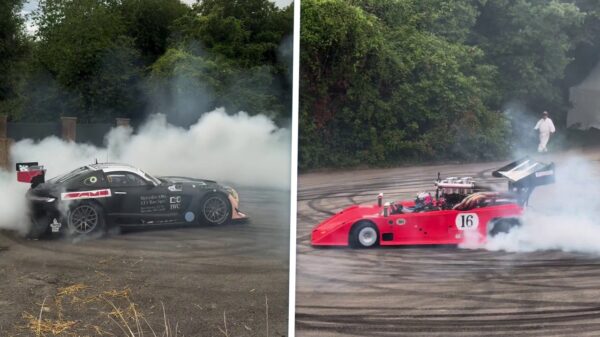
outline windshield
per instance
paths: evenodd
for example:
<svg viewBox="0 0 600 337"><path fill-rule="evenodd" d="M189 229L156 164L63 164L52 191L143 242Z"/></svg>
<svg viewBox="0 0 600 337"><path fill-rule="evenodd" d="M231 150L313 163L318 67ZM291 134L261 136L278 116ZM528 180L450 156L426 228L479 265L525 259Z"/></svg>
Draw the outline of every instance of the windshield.
<svg viewBox="0 0 600 337"><path fill-rule="evenodd" d="M58 183L63 183L68 181L75 177L76 177L91 170L88 169L90 168L85 167L81 167L79 168L74 170L70 172L63 175L58 176L51 179L47 182Z"/></svg>
<svg viewBox="0 0 600 337"><path fill-rule="evenodd" d="M160 185L162 181L141 170L140 171L146 180L149 180L153 182L157 185Z"/></svg>

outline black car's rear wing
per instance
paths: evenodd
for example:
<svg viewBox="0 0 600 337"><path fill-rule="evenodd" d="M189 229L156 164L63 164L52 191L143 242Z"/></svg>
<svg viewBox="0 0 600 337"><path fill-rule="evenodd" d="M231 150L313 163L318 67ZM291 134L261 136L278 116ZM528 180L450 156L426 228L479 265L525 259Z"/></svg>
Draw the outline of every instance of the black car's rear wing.
<svg viewBox="0 0 600 337"><path fill-rule="evenodd" d="M509 190L518 194L520 201L523 205L527 204L530 195L535 187L545 185L551 184L555 182L555 170L554 163L550 163L548 164L539 162L529 157L524 157L492 172L493 177L503 177L508 179Z"/></svg>
<svg viewBox="0 0 600 337"><path fill-rule="evenodd" d="M27 162L25 163L17 163L16 165L17 179L19 182L30 183L32 188L34 188L38 185L45 182L45 173L46 171L44 167L40 165L36 162Z"/></svg>

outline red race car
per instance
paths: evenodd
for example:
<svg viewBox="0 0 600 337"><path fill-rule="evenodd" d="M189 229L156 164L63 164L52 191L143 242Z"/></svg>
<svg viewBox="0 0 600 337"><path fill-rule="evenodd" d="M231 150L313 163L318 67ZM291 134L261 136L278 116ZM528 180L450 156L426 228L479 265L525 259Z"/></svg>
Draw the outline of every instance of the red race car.
<svg viewBox="0 0 600 337"><path fill-rule="evenodd" d="M420 193L415 200L383 203L383 195L379 194L377 204L368 206L354 205L345 209L319 224L312 232L311 241L312 246L348 246L359 248L366 248L381 245L455 244L467 242L480 243L490 236L509 231L512 227L520 225L519 219L534 187L554 183L554 163L545 164L526 157L509 164L493 172L493 176L508 178L508 191L494 191L490 188L476 183L471 177L458 178L454 177L440 180L439 175L435 183L436 189L434 193Z"/></svg>

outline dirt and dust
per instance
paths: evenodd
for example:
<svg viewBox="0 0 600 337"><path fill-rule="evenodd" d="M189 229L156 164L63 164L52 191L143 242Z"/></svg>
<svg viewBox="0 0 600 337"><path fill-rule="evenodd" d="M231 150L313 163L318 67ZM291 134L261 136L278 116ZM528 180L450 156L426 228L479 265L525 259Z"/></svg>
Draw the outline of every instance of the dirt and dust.
<svg viewBox="0 0 600 337"><path fill-rule="evenodd" d="M166 325L173 336L204 336L281 336L287 335L289 235L289 192L269 189L239 189L242 209L252 218L249 223L219 226L135 231L96 240L74 243L63 240L29 241L7 233L0 233L0 273L2 280L0 290L0 336L47 336L122 336L129 326L134 332L145 329L145 335L152 336L152 329L162 336Z"/></svg>

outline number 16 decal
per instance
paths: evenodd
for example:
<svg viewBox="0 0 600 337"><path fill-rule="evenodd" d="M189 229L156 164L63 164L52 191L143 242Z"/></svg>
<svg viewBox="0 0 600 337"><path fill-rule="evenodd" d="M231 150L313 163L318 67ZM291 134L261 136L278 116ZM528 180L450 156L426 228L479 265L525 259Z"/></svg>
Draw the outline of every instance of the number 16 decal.
<svg viewBox="0 0 600 337"><path fill-rule="evenodd" d="M458 230L473 230L478 228L479 220L478 215L475 213L459 213L455 219L455 223Z"/></svg>

